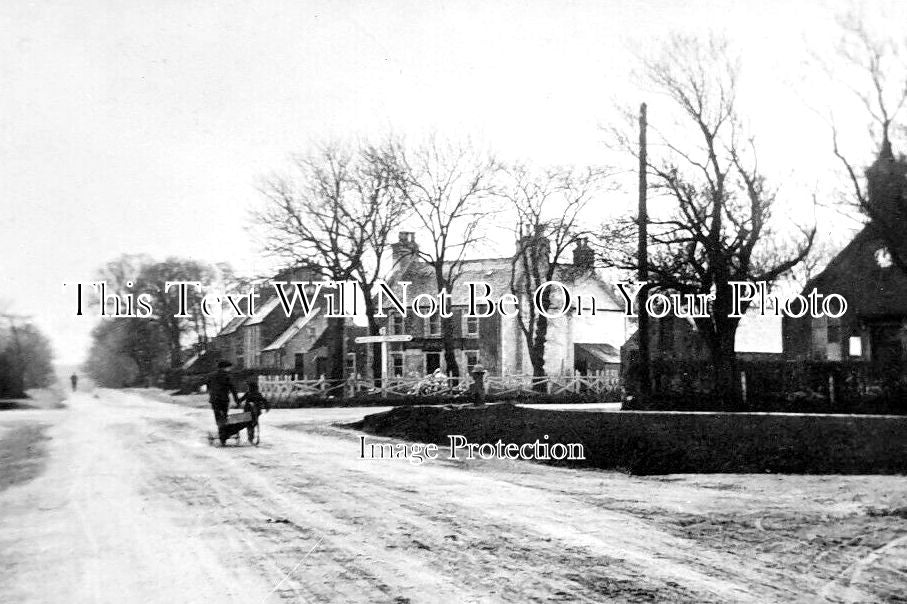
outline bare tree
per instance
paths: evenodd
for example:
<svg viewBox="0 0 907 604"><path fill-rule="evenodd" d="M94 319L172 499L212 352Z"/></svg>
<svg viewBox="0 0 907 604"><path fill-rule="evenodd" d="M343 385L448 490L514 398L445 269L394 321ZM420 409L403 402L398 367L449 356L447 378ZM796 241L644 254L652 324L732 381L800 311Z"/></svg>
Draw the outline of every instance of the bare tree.
<svg viewBox="0 0 907 604"><path fill-rule="evenodd" d="M770 284L804 260L811 248L816 229L800 228L800 235L786 237L771 226L776 194L757 167L754 138L745 136L735 97L740 64L730 56L726 41L716 38L705 41L676 35L667 42L658 58L643 60L643 74L646 82L667 99L670 108L679 116L679 130L669 134L650 126L656 137L648 155L647 166L651 190L669 200L670 211L650 211L649 234L649 272L656 288L684 294L710 294L714 297L707 317L694 319L711 352L715 394L730 407L740 403L734 345L739 319L732 317L731 281L764 281ZM626 245L611 257L615 266L634 271L638 264L632 245ZM623 147L638 158L633 134L617 132Z"/></svg>
<svg viewBox="0 0 907 604"><path fill-rule="evenodd" d="M0 307L0 398L18 398L26 396L26 390L50 385L53 375L52 359L53 352L49 341L35 324L27 317L6 311L4 303Z"/></svg>
<svg viewBox="0 0 907 604"><path fill-rule="evenodd" d="M798 294L804 290L810 282L822 272L847 243L840 238L830 234L815 241L808 255L785 276L778 281L778 290L787 289L791 295Z"/></svg>
<svg viewBox="0 0 907 604"><path fill-rule="evenodd" d="M840 147L838 127L833 116L831 120L832 149L844 172L850 191L845 200L845 204L856 209L866 217L877 236L885 243L893 262L901 270L907 273L907 247L903 233L907 218L907 162L903 157L896 159L892 146L892 139L907 138L907 122L904 108L907 103L907 36L899 41L874 35L862 15L851 12L837 17L842 34L837 46L837 61L833 66L822 63L830 77L847 88L866 114L865 130L877 151L877 161L866 171L859 169L855 161Z"/></svg>
<svg viewBox="0 0 907 604"><path fill-rule="evenodd" d="M438 293L443 291L450 292L460 277L467 251L482 241L486 235L481 223L496 211L496 178L499 168L496 158L478 153L467 145L442 144L433 138L412 151L399 144L393 146L387 155L391 160L395 183L414 220L421 228L420 233L428 237L430 243L414 252L433 272ZM455 352L455 317L441 317L441 326L446 367L454 377L461 375Z"/></svg>
<svg viewBox="0 0 907 604"><path fill-rule="evenodd" d="M256 221L265 228L264 249L279 256L295 267L308 267L324 277L337 281L356 280L361 285L370 333L377 335L379 328L375 313L372 291L386 270L382 264L391 234L406 216L406 207L400 200L390 170L392 163L384 156L388 149L371 146L349 149L334 145L326 145L309 154L295 157L293 175L273 177L265 181L261 189L265 199L265 207L255 214ZM342 379L343 362L344 318L329 319L332 347L331 379ZM373 356L373 373L380 376L380 354Z"/></svg>
<svg viewBox="0 0 907 604"><path fill-rule="evenodd" d="M601 189L604 179L602 172L588 168L584 170L559 169L533 170L523 165L516 165L507 170L507 185L502 188L502 196L509 202L517 217L517 249L512 261L510 291L520 299L532 300L537 289L546 282L554 280L565 265L568 250L578 245L584 246L590 255L588 270L594 262L594 254L585 242L592 234L583 218L589 203ZM534 376L545 377L545 352L549 322L547 317L539 312L535 304L519 304L517 319L528 348ZM552 288L546 288L540 304L546 309L552 309Z"/></svg>
<svg viewBox="0 0 907 604"><path fill-rule="evenodd" d="M208 264L191 259L171 257L159 262L144 254L124 254L104 265L98 272L99 279L106 284L105 291L107 296L118 296L125 302L125 296L145 294L151 296L154 314L146 319L160 324L167 334L167 345L172 370L178 367L183 363L182 347L189 342L204 346L216 329L215 319L202 312L201 303L205 292L195 287L187 287L187 316L179 316L180 304L179 291L176 285L168 288L166 284L179 282L198 283L204 288L215 281L219 271ZM127 312L125 307L105 304L106 313ZM100 288L95 288L90 292L94 298L98 299ZM152 379L154 375L142 373L142 377ZM112 317L117 321L124 317Z"/></svg>
<svg viewBox="0 0 907 604"><path fill-rule="evenodd" d="M133 291L149 293L153 300L154 320L162 325L166 332L172 369L178 368L186 360L182 358L182 347L193 340L200 345L205 345L214 327L214 319L204 314L200 305L205 293L197 287L188 286L186 290L187 316L180 316L180 307L181 303L178 286L167 287L167 283L199 283L203 287L212 282L215 274L211 266L193 259L170 257L164 260L143 266L135 281Z"/></svg>

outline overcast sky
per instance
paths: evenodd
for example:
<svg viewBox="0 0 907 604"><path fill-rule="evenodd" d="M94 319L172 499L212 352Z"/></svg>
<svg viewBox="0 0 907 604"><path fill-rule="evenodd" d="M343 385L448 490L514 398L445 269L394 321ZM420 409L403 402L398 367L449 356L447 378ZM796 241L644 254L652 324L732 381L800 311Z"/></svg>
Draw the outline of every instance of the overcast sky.
<svg viewBox="0 0 907 604"><path fill-rule="evenodd" d="M73 295L64 296L63 282L91 281L100 265L125 252L229 262L242 272L255 273L267 267L246 232L249 211L259 200L255 181L281 166L288 155L326 138L376 136L390 131L416 138L432 131L442 136L466 136L505 157L560 164L609 162L601 126L613 121L615 103L633 106L647 98L629 83L636 51L655 45L672 29L691 33L726 32L743 54L747 114L759 136L762 166L796 196L815 187L827 191L832 160L827 129L811 109L840 93L803 83L808 47L825 53L837 36L832 17L847 6L828 2L667 2L663 1L535 2L191 2L5 1L0 6L0 288L0 303L33 317L52 339L61 362L83 360L93 319L74 317ZM906 11L893 5L886 22L893 35L903 35Z"/></svg>

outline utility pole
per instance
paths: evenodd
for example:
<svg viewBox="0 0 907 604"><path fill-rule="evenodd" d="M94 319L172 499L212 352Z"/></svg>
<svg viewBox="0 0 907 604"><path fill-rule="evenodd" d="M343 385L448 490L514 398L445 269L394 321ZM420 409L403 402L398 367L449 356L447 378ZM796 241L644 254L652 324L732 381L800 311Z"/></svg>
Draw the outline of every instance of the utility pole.
<svg viewBox="0 0 907 604"><path fill-rule="evenodd" d="M648 282L647 228L648 217L647 212L647 143L646 139L647 117L647 107L645 102L640 105L639 128L639 181L638 220L638 282ZM646 307L646 302L648 294L648 287L644 286L640 291L638 303L639 364L640 394L644 400L651 394L649 334L648 328L649 318Z"/></svg>

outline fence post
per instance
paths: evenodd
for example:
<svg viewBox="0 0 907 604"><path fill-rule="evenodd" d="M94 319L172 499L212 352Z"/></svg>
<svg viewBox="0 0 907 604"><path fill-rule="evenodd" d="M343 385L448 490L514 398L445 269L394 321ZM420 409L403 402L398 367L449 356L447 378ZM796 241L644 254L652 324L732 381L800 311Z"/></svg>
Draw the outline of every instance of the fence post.
<svg viewBox="0 0 907 604"><path fill-rule="evenodd" d="M747 383L745 370L740 372L741 385L741 389L742 401L745 407L747 404Z"/></svg>
<svg viewBox="0 0 907 604"><path fill-rule="evenodd" d="M834 375L830 373L828 378L829 396L829 402L832 409L835 405L835 390Z"/></svg>

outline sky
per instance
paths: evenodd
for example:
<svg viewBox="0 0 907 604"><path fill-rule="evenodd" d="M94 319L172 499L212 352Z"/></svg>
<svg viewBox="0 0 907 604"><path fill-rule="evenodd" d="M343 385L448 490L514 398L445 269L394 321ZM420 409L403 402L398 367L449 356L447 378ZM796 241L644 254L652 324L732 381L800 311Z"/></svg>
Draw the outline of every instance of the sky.
<svg viewBox="0 0 907 604"><path fill-rule="evenodd" d="M59 362L76 363L85 358L96 317L75 317L74 294L62 284L92 281L99 267L125 252L229 262L242 273L257 275L272 265L249 232L250 213L262 200L256 186L265 175L283 169L289 155L323 141L379 137L390 132L415 140L430 134L464 138L505 158L545 164L614 165L604 129L618 118L614 107L650 102L650 121L657 122L660 99L632 83L637 57L672 32L725 32L742 55L745 79L741 99L759 139L762 168L781 183L794 211L810 191L829 195L833 164L827 127L818 114L839 102L841 93L804 75L810 50L827 54L838 34L832 18L850 5L828 2L607 1L587 2L456 2L168 1L149 2L5 0L0 10L0 307L30 317L51 337ZM907 10L893 3L880 27L907 23ZM850 141L856 157L866 157L867 147L857 132ZM831 230L844 234L857 223L835 220ZM602 203L623 207L627 194ZM879 12L875 3L866 5L867 14ZM617 166L629 174L633 164Z"/></svg>

